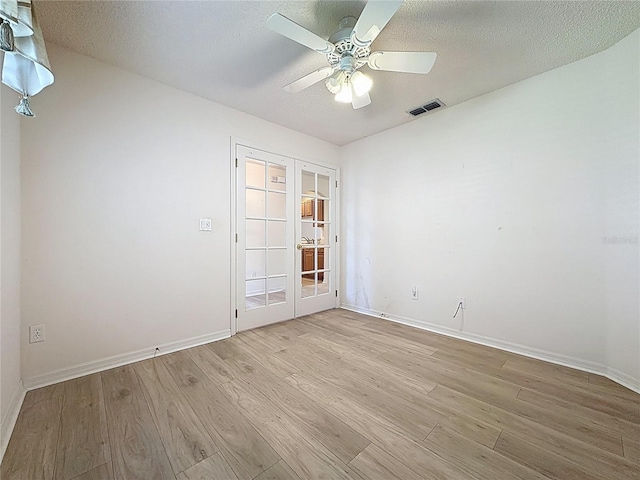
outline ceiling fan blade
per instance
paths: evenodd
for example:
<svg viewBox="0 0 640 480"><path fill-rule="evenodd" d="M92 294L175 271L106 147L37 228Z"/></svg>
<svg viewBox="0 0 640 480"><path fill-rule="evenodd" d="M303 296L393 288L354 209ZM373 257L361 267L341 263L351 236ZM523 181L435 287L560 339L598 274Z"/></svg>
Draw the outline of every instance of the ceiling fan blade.
<svg viewBox="0 0 640 480"><path fill-rule="evenodd" d="M356 95L352 85L352 105L353 109L358 109L366 106L370 104L372 102L368 93L364 93L363 95L359 96Z"/></svg>
<svg viewBox="0 0 640 480"><path fill-rule="evenodd" d="M333 44L306 29L280 14L274 13L266 22L267 27L274 31L311 49L324 54L332 53L335 48Z"/></svg>
<svg viewBox="0 0 640 480"><path fill-rule="evenodd" d="M437 54L433 52L392 52L378 51L370 54L368 61L369 67L375 70L382 70L399 72L425 74L429 73L433 66L437 58Z"/></svg>
<svg viewBox="0 0 640 480"><path fill-rule="evenodd" d="M284 90L291 93L297 93L326 78L330 76L334 72L334 67L327 66L319 69L283 87L283 91Z"/></svg>
<svg viewBox="0 0 640 480"><path fill-rule="evenodd" d="M365 6L361 14L354 27L351 37L352 42L359 46L367 46L371 44L402 4L404 0L387 0L383 1L369 1Z"/></svg>

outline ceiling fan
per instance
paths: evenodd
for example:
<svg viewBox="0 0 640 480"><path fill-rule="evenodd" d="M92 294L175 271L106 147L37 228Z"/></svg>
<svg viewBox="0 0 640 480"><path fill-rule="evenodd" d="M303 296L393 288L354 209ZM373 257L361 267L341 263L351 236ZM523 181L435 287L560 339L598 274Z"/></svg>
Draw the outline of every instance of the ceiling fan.
<svg viewBox="0 0 640 480"><path fill-rule="evenodd" d="M335 100L344 103L351 103L354 109L365 107L371 103L369 92L373 81L358 70L366 64L372 69L399 72L428 74L435 62L437 54L432 52L395 52L379 51L371 52L370 47L372 43L401 5L404 0L385 0L383 1L369 1L357 20L353 17L344 17L339 24L339 30L327 40L322 38L278 13L273 14L267 21L268 28L317 52L326 55L329 65L319 69L283 87L286 92L297 93L324 79L328 90L335 95Z"/></svg>

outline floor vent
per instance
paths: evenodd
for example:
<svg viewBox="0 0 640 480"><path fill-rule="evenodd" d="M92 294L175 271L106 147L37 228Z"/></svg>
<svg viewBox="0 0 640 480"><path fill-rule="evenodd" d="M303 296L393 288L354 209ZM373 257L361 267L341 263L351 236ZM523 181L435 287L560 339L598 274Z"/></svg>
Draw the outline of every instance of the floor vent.
<svg viewBox="0 0 640 480"><path fill-rule="evenodd" d="M429 113L437 109L444 107L446 105L437 98L423 105L407 111L411 115L415 117L422 115L422 114Z"/></svg>

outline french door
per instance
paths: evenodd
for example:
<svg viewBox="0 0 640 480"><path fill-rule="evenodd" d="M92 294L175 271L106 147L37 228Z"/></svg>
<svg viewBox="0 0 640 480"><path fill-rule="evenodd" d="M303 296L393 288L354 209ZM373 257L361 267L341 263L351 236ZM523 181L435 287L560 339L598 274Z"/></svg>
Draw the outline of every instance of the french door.
<svg viewBox="0 0 640 480"><path fill-rule="evenodd" d="M296 190L298 197L295 215L297 220L298 234L296 238L299 253L296 257L296 316L301 316L336 307L335 262L335 236L335 193L336 187L335 170L299 161L296 164Z"/></svg>
<svg viewBox="0 0 640 480"><path fill-rule="evenodd" d="M237 321L235 330L242 331L336 307L335 202L335 170L240 145L236 145L236 277L235 300Z"/></svg>

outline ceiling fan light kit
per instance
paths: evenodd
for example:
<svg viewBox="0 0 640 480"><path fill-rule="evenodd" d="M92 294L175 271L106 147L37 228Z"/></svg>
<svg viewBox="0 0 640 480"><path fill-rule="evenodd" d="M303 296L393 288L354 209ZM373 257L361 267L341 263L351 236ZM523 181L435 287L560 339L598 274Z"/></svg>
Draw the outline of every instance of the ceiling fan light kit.
<svg viewBox="0 0 640 480"><path fill-rule="evenodd" d="M325 87L334 95L337 102L344 103L351 103L355 110L371 104L369 93L373 84L373 80L358 70L366 64L373 70L423 74L429 73L435 62L437 55L432 52L371 52L370 46L402 4L402 0L368 1L357 21L354 17L344 17L340 22L337 31L327 41L278 13L272 15L267 21L268 28L317 52L326 55L329 66L317 70L287 85L283 89L291 93L297 93L324 79Z"/></svg>
<svg viewBox="0 0 640 480"><path fill-rule="evenodd" d="M329 77L325 82L327 89L334 95L339 93L342 87L342 86L346 79L346 74L342 71L338 71Z"/></svg>
<svg viewBox="0 0 640 480"><path fill-rule="evenodd" d="M334 98L336 102L343 103L352 103L353 97L352 89L350 82L347 81L346 83L342 84L340 91L336 94Z"/></svg>
<svg viewBox="0 0 640 480"><path fill-rule="evenodd" d="M357 96L361 96L370 91L373 83L371 79L360 71L356 71L351 75L350 80L354 91Z"/></svg>

